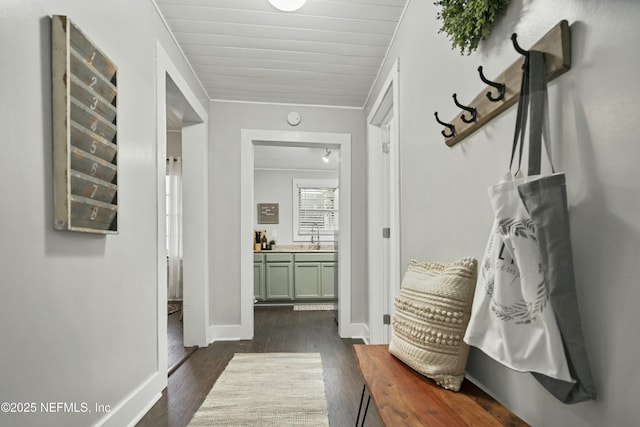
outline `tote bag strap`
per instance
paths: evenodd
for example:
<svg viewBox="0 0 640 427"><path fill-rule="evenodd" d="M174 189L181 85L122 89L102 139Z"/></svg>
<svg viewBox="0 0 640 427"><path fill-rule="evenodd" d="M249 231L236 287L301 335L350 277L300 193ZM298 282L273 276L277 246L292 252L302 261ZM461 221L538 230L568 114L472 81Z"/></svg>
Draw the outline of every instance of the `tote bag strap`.
<svg viewBox="0 0 640 427"><path fill-rule="evenodd" d="M516 123L509 168L510 172L512 170L515 154L519 144L519 152L518 167L513 176L517 175L520 171L522 158L526 125L529 105L529 57L526 55L522 69L523 71L521 81L520 93L517 110Z"/></svg>
<svg viewBox="0 0 640 427"><path fill-rule="evenodd" d="M529 51L529 57L530 109L530 113L529 148L528 175L536 175L540 174L541 166L541 143L543 136L545 143L545 149L552 172L555 172L551 156L550 143L548 111L548 97L546 75L546 65L544 53L536 51Z"/></svg>
<svg viewBox="0 0 640 427"><path fill-rule="evenodd" d="M513 175L518 175L521 168L521 163L528 118L530 114L529 146L528 175L539 175L541 168L541 145L544 136L546 153L553 172L555 172L551 157L548 112L548 102L545 58L544 53L536 51L529 51L523 67L523 71L514 138L509 169L512 169L515 153L519 144L519 156L517 172Z"/></svg>

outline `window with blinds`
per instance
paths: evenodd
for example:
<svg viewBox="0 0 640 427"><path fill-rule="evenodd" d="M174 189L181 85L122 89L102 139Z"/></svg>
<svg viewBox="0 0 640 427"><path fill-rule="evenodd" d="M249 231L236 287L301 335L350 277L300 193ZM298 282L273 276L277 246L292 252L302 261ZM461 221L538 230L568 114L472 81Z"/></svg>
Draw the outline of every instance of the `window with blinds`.
<svg viewBox="0 0 640 427"><path fill-rule="evenodd" d="M298 236L300 239L317 233L316 225L321 235L332 235L338 229L337 194L337 180L294 180L294 205L296 208L294 211L294 236Z"/></svg>

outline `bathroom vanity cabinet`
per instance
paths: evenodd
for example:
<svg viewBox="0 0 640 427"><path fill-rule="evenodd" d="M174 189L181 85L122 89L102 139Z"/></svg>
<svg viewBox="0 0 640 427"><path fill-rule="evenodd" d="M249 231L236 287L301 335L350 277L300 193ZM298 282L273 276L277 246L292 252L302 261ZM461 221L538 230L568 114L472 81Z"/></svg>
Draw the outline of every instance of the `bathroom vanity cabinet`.
<svg viewBox="0 0 640 427"><path fill-rule="evenodd" d="M334 276L336 261L336 252L261 252L254 254L254 296L259 301L308 301L335 300L335 281Z"/></svg>

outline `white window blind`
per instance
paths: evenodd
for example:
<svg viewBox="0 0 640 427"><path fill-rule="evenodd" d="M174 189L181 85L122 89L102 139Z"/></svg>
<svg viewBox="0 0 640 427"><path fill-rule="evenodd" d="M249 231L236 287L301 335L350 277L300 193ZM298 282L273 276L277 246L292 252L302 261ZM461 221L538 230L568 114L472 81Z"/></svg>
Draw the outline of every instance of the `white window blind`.
<svg viewBox="0 0 640 427"><path fill-rule="evenodd" d="M321 235L332 235L338 228L337 193L337 182L333 180L310 181L306 180L296 180L294 183L294 191L296 202L296 210L294 213L294 234L300 237L309 236L316 233L316 225Z"/></svg>

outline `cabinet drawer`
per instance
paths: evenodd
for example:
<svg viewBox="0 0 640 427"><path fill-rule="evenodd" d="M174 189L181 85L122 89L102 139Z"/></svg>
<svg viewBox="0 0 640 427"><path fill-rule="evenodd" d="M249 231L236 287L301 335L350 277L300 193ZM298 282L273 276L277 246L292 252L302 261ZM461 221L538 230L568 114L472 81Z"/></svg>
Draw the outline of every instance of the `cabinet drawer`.
<svg viewBox="0 0 640 427"><path fill-rule="evenodd" d="M319 252L317 253L295 253L294 256L296 262L336 262L336 252Z"/></svg>
<svg viewBox="0 0 640 427"><path fill-rule="evenodd" d="M268 262L291 262L292 260L292 254L287 252L285 253L269 253L265 254L266 260Z"/></svg>
<svg viewBox="0 0 640 427"><path fill-rule="evenodd" d="M261 253L254 253L254 262L263 262L263 256L265 256Z"/></svg>

